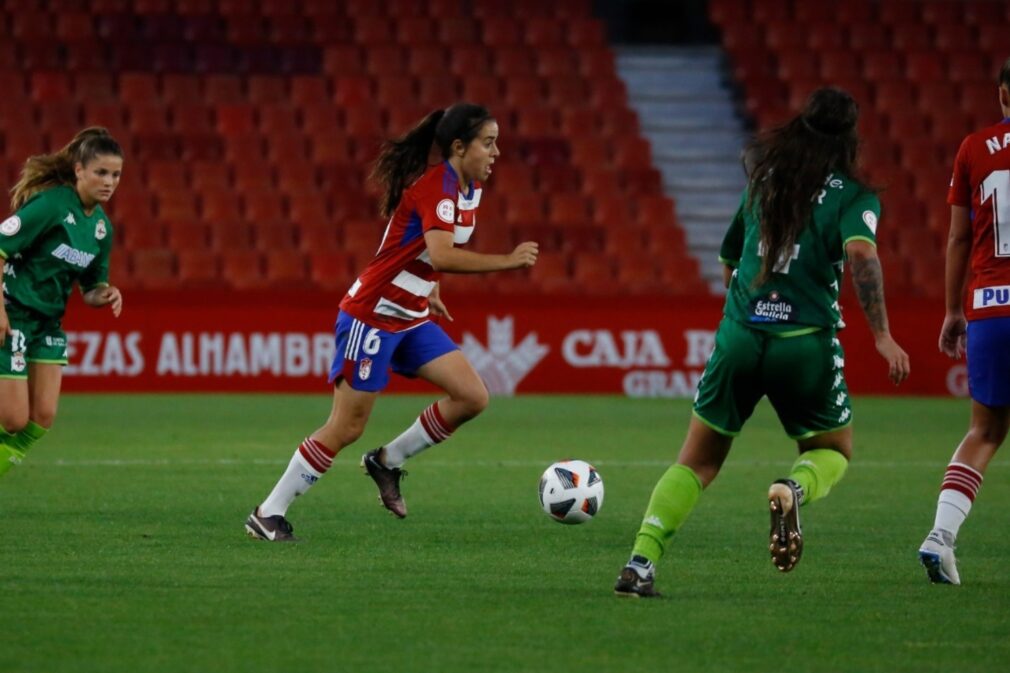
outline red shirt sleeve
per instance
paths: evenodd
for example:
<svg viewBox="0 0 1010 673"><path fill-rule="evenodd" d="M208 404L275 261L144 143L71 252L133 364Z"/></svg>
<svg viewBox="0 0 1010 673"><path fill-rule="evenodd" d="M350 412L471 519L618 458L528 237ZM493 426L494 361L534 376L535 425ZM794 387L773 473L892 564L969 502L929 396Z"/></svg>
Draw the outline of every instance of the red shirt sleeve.
<svg viewBox="0 0 1010 673"><path fill-rule="evenodd" d="M970 164L969 159L969 142L971 138L970 136L963 140L956 157L950 186L947 201L949 205L953 205L967 207L971 206Z"/></svg>
<svg viewBox="0 0 1010 673"><path fill-rule="evenodd" d="M421 218L423 233L432 230L442 230L454 233L454 227L457 219L455 194L449 194L443 188L441 180L434 184L425 186L426 188L418 190L415 201L415 211Z"/></svg>

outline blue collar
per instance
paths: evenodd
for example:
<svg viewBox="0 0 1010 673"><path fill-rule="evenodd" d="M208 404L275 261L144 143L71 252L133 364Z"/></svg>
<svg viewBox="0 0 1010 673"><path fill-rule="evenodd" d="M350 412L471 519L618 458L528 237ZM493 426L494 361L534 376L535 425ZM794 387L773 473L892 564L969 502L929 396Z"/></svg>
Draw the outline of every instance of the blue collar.
<svg viewBox="0 0 1010 673"><path fill-rule="evenodd" d="M459 177L451 164L448 160L444 160L443 162L447 169L447 170L452 177L456 186L457 191L459 191ZM470 200L473 196L474 187L472 180L468 185L467 193L463 197Z"/></svg>

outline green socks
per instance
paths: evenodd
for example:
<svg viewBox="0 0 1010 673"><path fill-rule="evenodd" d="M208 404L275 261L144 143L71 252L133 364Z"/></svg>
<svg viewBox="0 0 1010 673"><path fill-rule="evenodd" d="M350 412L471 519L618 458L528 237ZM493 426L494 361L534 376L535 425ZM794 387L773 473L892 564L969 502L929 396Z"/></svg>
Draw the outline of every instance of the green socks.
<svg viewBox="0 0 1010 673"><path fill-rule="evenodd" d="M0 430L0 477L16 464L20 463L29 449L33 446L47 433L47 429L30 420L23 430L15 434Z"/></svg>
<svg viewBox="0 0 1010 673"><path fill-rule="evenodd" d="M664 553L665 546L686 519L696 504L703 488L701 481L695 473L687 466L678 464L671 466L655 486L641 526L637 536L632 554L644 557L653 563L657 563Z"/></svg>
<svg viewBox="0 0 1010 673"><path fill-rule="evenodd" d="M809 503L824 497L828 494L833 486L843 477L848 465L848 461L840 452L830 449L814 449L802 453L793 465L789 478L795 482L803 489L804 497L801 504Z"/></svg>

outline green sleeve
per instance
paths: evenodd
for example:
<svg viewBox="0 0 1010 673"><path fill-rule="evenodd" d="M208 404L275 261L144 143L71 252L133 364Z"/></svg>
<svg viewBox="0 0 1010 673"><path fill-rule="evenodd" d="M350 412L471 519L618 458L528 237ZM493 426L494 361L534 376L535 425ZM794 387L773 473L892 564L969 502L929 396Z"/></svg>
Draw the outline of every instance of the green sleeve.
<svg viewBox="0 0 1010 673"><path fill-rule="evenodd" d="M719 259L723 264L736 268L739 264L742 256L745 236L744 211L746 200L746 191L741 199L738 209L731 222L720 249Z"/></svg>
<svg viewBox="0 0 1010 673"><path fill-rule="evenodd" d="M9 217L0 224L0 256L6 259L14 256L29 248L33 243L47 231L59 222L58 210L53 208L52 200L41 194L31 199L14 214Z"/></svg>
<svg viewBox="0 0 1010 673"><path fill-rule="evenodd" d="M870 192L860 192L842 211L839 224L843 248L851 240L864 240L876 246L876 233L880 215L880 202L877 196Z"/></svg>
<svg viewBox="0 0 1010 673"><path fill-rule="evenodd" d="M79 286L82 292L86 292L99 286L108 285L109 273L109 263L113 237L111 222L108 226L108 233L101 242L98 255L79 277Z"/></svg>

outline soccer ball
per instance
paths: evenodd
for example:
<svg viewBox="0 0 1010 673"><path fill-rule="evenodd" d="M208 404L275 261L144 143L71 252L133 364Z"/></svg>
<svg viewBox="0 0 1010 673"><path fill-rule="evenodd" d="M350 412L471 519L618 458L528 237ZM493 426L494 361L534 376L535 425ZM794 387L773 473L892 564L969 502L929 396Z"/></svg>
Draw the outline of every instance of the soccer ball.
<svg viewBox="0 0 1010 673"><path fill-rule="evenodd" d="M588 521L596 515L602 506L604 497L604 487L602 478L593 466L582 460L567 460L554 463L548 467L540 479L539 488L539 499L543 511L556 521L566 524L576 524Z"/></svg>

